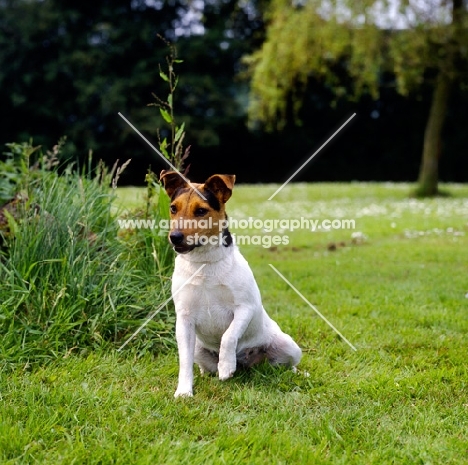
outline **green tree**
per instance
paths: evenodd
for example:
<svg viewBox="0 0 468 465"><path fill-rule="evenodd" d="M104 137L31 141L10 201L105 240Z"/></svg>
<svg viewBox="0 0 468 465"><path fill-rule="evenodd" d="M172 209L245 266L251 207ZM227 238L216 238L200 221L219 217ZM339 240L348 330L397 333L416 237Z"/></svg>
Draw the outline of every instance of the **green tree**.
<svg viewBox="0 0 468 465"><path fill-rule="evenodd" d="M0 143L34 138L34 142L48 146L62 135L68 135L67 155L73 155L73 145L81 155L93 148L101 158L107 152L117 159L115 148L124 146L133 135L121 127L117 112L122 111L135 121L149 120L153 112L145 106L157 84L158 63L163 61L165 50L157 36L158 32L167 30L177 16L173 6L148 7L145 2L125 0L84 2L73 0L0 0L0 103L6 116L5 124L0 130Z"/></svg>
<svg viewBox="0 0 468 465"><path fill-rule="evenodd" d="M85 156L90 148L101 158L112 164L116 158L134 160L125 174L130 175L139 165L141 176L134 181L141 183L149 163L160 162L116 114L122 111L144 134L157 138L156 128L162 128L161 138L170 137L161 113L146 105L153 101L152 93L166 100L167 90L159 75L159 65L165 62L167 47L158 35L174 44L184 61L178 68L180 79L174 104L179 126L184 122L187 133L185 143L204 148L216 147L219 143L220 128L237 126L245 117L244 101L238 95L248 95L247 85L234 79L242 56L251 52L261 39L262 18L236 0L213 0L209 2L194 2L190 0L153 1L145 0L96 0L89 2L78 0L0 0L0 110L3 116L0 128L0 155L6 142L33 140L35 144L50 146L64 134L69 138L63 152L66 157ZM249 1L250 8L265 0Z"/></svg>
<svg viewBox="0 0 468 465"><path fill-rule="evenodd" d="M433 96L425 130L422 160L420 167L418 194L435 196L438 192L438 160L440 155L442 131L450 92L466 65L468 39L466 25L467 17L463 0L420 2L405 0L398 2L391 0L342 0L337 2L318 0L273 0L267 18L267 37L261 48L247 58L251 74L251 94L250 115L251 121L261 121L269 128L282 128L291 113L297 121L303 93L310 78L320 79L332 88L338 97L358 97L367 92L377 99L382 76L389 73L393 74L398 92L405 95L416 91L428 83L433 87ZM351 78L353 83L351 91L343 83L343 74Z"/></svg>

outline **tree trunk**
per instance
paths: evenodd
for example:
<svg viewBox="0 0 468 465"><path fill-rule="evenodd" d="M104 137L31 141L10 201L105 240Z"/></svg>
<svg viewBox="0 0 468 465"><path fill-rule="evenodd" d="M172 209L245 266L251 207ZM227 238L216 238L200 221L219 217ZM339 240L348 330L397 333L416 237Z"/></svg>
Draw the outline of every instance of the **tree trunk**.
<svg viewBox="0 0 468 465"><path fill-rule="evenodd" d="M424 138L423 155L419 176L417 194L423 196L434 196L438 194L438 165L441 152L442 142L442 132L443 126L446 116L449 97L454 77L454 68L455 58L461 39L460 35L465 13L464 6L464 0L452 0L452 40L449 41L445 63L440 67L435 86L428 121L426 127Z"/></svg>
<svg viewBox="0 0 468 465"><path fill-rule="evenodd" d="M422 196L434 196L438 194L438 165L442 143L442 130L446 115L452 81L450 76L444 70L440 70L436 81L429 115L424 136L423 156L420 169L417 193Z"/></svg>

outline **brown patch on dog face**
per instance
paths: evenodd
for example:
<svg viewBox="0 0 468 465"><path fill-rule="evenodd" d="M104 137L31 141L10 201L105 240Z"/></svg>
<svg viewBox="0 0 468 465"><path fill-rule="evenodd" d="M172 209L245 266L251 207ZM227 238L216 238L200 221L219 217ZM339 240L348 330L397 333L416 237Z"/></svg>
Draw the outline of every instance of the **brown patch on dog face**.
<svg viewBox="0 0 468 465"><path fill-rule="evenodd" d="M203 184L187 183L175 172L162 171L161 178L167 192L171 198L170 212L171 220L171 229L169 233L169 239L177 253L188 253L196 247L201 246L207 243L222 245L222 231L227 227L225 204L231 195L235 179L233 175L213 175ZM205 200L198 195L197 190L207 199Z"/></svg>

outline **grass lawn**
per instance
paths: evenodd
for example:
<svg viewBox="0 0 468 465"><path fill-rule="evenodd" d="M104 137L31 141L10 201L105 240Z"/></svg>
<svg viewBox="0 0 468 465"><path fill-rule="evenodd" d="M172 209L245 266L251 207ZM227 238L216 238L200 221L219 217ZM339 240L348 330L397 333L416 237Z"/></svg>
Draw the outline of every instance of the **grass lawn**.
<svg viewBox="0 0 468 465"><path fill-rule="evenodd" d="M272 234L288 235L290 244L273 247L245 246L241 248L255 273L268 313L302 346L304 353L298 372L262 365L222 383L215 378L195 376L195 398L173 400L178 371L176 350L138 358L130 346L121 353L104 349L63 358L44 366L24 366L2 370L0 388L0 464L35 463L66 464L401 464L468 464L468 186L456 185L444 186L453 196L429 200L408 199L409 186L396 184L300 184L287 186L273 201L266 201L277 186L237 186L227 207L231 218L294 219L355 219L355 230L285 231L280 224ZM268 265L272 264L358 348L354 353ZM121 202L130 208L141 204L142 190L120 189Z"/></svg>

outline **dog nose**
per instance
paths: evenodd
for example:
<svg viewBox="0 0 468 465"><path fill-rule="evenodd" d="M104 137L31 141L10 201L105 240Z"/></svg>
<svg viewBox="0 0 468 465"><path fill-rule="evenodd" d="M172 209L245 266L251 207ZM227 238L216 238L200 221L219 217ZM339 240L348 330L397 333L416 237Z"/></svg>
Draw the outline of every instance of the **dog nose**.
<svg viewBox="0 0 468 465"><path fill-rule="evenodd" d="M177 245L181 244L184 238L184 237L183 233L179 231L174 231L176 232L171 232L169 236L170 241L173 245Z"/></svg>

